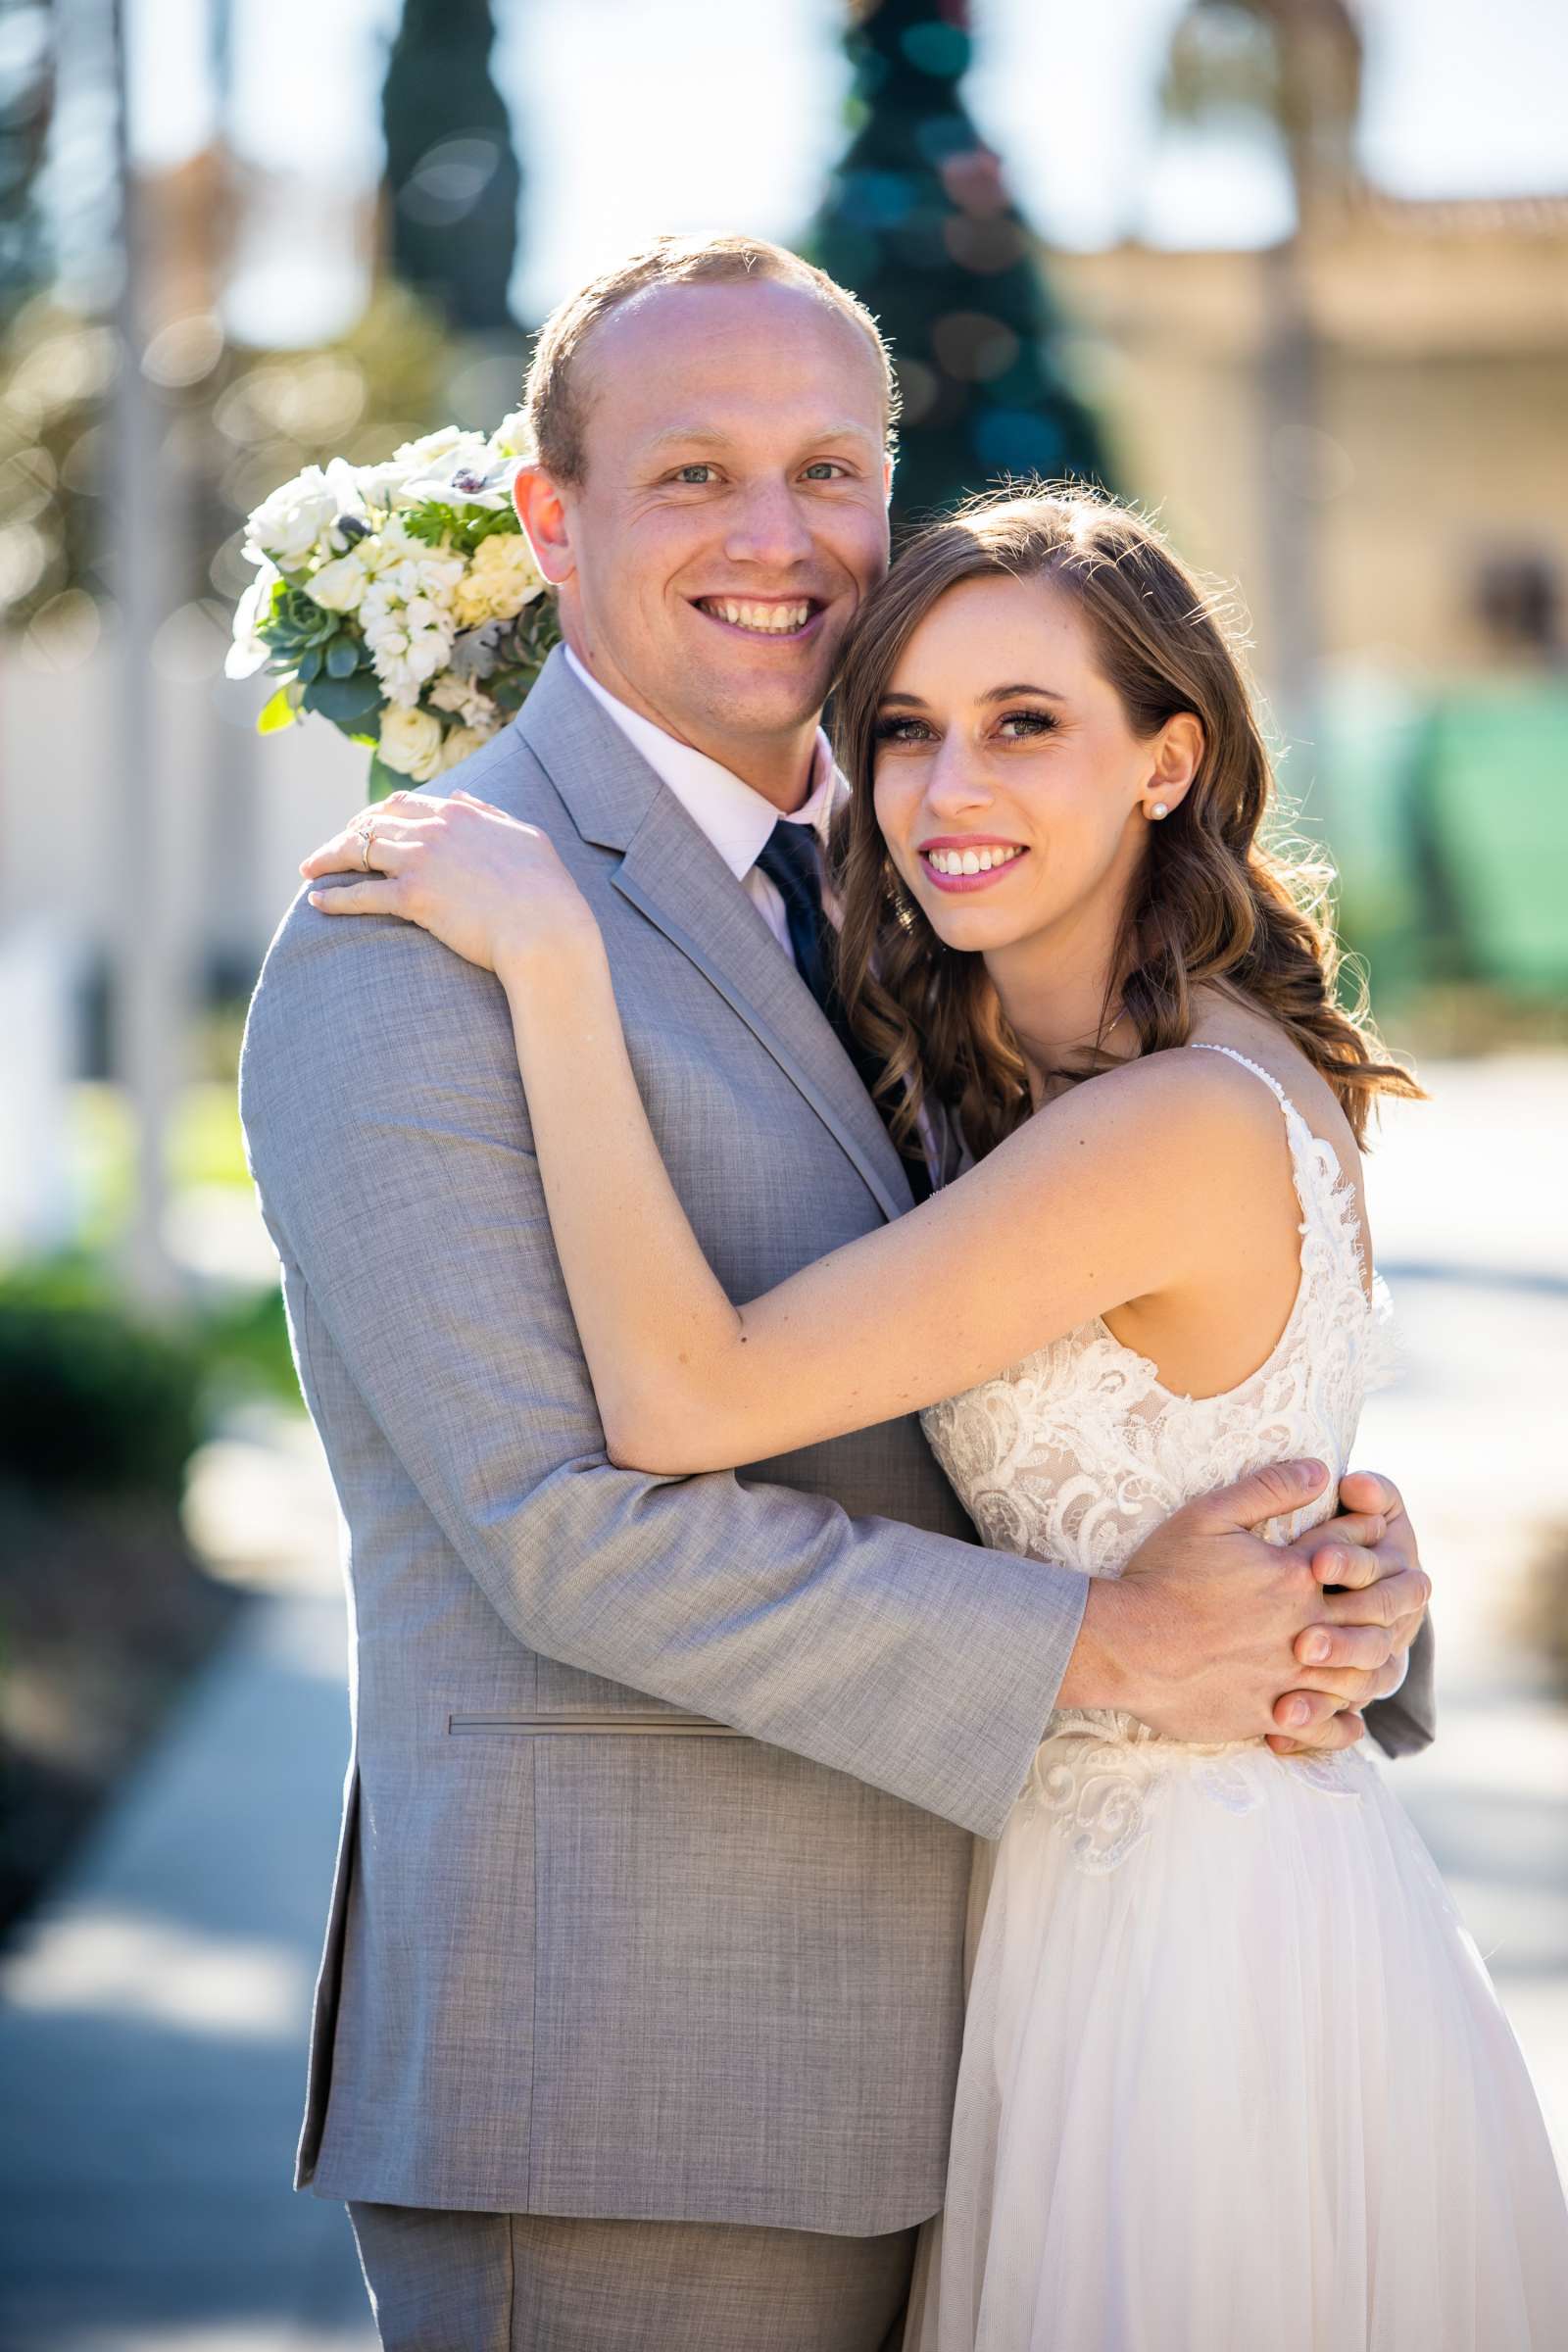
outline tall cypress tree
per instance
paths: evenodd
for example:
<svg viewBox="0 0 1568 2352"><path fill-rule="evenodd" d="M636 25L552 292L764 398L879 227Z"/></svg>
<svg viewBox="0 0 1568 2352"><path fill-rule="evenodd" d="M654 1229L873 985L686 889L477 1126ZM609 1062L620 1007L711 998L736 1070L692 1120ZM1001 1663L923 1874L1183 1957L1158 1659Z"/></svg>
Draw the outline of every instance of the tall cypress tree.
<svg viewBox="0 0 1568 2352"><path fill-rule="evenodd" d="M396 276L436 303L456 329L482 336L515 331L506 295L514 258L521 178L507 109L490 74L495 31L490 0L404 0L401 25L390 56L382 97L392 267Z"/></svg>
<svg viewBox="0 0 1568 2352"><path fill-rule="evenodd" d="M907 524L1003 475L1026 473L1104 478L1103 453L1093 419L1064 378L1059 352L1060 331L1026 225L1009 200L998 157L984 145L958 90L972 58L967 0L858 0L847 43L856 74L851 104L854 134L808 238L810 257L866 302L892 343L904 403L894 522Z"/></svg>

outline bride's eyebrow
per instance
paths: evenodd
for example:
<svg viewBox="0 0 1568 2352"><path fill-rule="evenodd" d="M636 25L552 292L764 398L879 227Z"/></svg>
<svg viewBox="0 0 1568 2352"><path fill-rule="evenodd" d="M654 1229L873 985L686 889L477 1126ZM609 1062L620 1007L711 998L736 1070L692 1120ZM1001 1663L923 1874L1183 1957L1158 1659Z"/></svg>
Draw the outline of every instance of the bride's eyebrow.
<svg viewBox="0 0 1568 2352"><path fill-rule="evenodd" d="M1015 682L997 686L988 690L978 698L984 704L997 704L1021 695L1061 702L1065 702L1068 698L1056 690L1026 682ZM879 697L879 707L901 706L912 709L926 709L923 699L910 693L890 691Z"/></svg>

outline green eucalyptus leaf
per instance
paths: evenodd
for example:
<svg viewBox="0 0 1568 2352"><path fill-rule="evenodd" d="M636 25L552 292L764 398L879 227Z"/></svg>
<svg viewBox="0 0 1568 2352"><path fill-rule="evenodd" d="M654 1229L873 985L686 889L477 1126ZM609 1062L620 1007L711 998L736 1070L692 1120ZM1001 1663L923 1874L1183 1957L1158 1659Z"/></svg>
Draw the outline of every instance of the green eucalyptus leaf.
<svg viewBox="0 0 1568 2352"><path fill-rule="evenodd" d="M363 727L363 722L381 707L383 698L379 683L372 673L364 672L345 679L318 676L307 685L303 700L305 709L323 716L348 731Z"/></svg>
<svg viewBox="0 0 1568 2352"><path fill-rule="evenodd" d="M360 646L356 639L340 632L330 640L325 650L325 664L328 676L334 679L344 679L354 674L360 662Z"/></svg>

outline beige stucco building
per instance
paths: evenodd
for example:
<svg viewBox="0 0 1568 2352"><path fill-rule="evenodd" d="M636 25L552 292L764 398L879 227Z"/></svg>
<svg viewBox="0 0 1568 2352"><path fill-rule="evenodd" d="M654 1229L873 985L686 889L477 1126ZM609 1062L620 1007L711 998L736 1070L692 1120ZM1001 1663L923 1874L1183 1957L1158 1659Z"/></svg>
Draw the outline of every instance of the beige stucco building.
<svg viewBox="0 0 1568 2352"><path fill-rule="evenodd" d="M1171 252L1134 244L1052 260L1053 276L1083 333L1086 387L1101 410L1121 481L1159 506L1179 545L1203 566L1239 578L1253 617L1264 677L1281 668L1281 566L1298 565L1316 655L1429 675L1494 668L1527 652L1482 613L1489 575L1493 608L1522 566L1568 585L1568 198L1422 204L1365 194L1309 224L1290 251Z"/></svg>

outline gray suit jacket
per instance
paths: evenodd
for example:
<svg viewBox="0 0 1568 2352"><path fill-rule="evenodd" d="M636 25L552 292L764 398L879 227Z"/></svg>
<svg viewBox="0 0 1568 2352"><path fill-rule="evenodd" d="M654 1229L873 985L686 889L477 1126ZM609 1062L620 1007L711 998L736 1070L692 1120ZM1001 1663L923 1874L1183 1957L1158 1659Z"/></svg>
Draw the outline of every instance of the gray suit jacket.
<svg viewBox="0 0 1568 2352"><path fill-rule="evenodd" d="M328 2195L421 2206L751 2223L865 2234L902 2228L939 2206L961 2023L961 1949L971 1833L997 1834L1025 1774L1077 1632L1084 1587L1070 1571L984 1551L910 1419L729 1474L671 1479L611 1468L553 1248L502 991L413 925L372 918L334 923L300 900L273 941L249 1018L240 1084L249 1153L282 1270L298 1371L342 1501L353 1608L353 1757L317 2014L298 2178ZM831 1027L718 856L557 654L516 722L464 767L466 787L549 830L603 923L633 1060L662 1152L710 1260L741 1298L910 1205L899 1159ZM1430 1737L1424 1667L1377 1729L1390 1746Z"/></svg>

